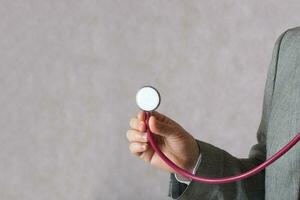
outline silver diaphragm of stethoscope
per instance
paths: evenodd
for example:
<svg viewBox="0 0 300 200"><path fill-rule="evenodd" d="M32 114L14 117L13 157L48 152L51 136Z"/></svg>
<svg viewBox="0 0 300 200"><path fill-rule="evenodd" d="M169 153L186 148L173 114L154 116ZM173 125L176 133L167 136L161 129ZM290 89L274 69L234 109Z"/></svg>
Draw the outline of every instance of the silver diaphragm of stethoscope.
<svg viewBox="0 0 300 200"><path fill-rule="evenodd" d="M158 90L151 86L145 86L141 88L140 88L137 93L136 96L136 102L138 106L141 110L149 112L152 111L156 110L160 104L161 99Z"/></svg>

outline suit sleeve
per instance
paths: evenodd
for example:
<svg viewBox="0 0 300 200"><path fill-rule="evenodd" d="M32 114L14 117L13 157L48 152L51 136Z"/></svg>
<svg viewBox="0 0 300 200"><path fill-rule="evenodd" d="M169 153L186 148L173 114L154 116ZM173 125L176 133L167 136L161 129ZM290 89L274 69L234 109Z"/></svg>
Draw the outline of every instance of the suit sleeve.
<svg viewBox="0 0 300 200"><path fill-rule="evenodd" d="M197 141L200 147L202 158L201 163L196 171L197 176L198 175L209 177L221 177L237 175L251 169L261 163L266 159L266 135L268 126L269 116L271 109L277 65L281 42L286 32L284 32L276 41L268 71L267 79L264 92L264 96L262 117L259 128L257 132L257 139L258 143L251 148L248 159L240 159L235 157L223 150L202 141ZM206 184L193 181L188 185L185 185L176 181L172 173L171 176L169 192L169 196L175 199L183 200L198 199L247 199L264 199L265 181L265 175L263 171L247 179L232 183L215 185L211 184Z"/></svg>

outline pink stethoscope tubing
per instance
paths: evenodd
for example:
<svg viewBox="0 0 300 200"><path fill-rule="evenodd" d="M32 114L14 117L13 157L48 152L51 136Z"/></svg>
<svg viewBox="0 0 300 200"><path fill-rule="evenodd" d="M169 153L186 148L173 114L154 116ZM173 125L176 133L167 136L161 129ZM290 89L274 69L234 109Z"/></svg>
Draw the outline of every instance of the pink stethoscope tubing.
<svg viewBox="0 0 300 200"><path fill-rule="evenodd" d="M300 133L299 133L286 145L271 157L259 165L250 170L239 175L219 178L212 178L199 176L195 175L184 169L179 167L161 152L161 151L158 147L154 139L152 134L153 134L150 129L148 123L151 116L151 112L146 112L146 121L145 119L147 136L150 144L153 149L164 162L173 169L179 174L190 179L195 181L200 182L211 184L220 184L229 183L245 179L256 174L261 171L274 162L287 152L294 146L295 146L300 139Z"/></svg>

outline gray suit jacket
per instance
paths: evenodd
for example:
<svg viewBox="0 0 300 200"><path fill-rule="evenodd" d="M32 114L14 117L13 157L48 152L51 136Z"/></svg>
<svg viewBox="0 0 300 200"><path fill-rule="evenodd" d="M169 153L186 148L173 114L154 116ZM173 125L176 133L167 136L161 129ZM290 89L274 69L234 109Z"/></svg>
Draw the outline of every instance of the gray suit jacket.
<svg viewBox="0 0 300 200"><path fill-rule="evenodd" d="M252 147L248 159L239 159L220 149L214 146L198 140L201 151L202 157L201 163L195 174L210 177L219 177L235 175L250 169L262 162L276 152L293 138L300 130L300 27L290 29L280 35L275 44L271 61L268 72L264 97L262 119L257 134L258 143ZM177 182L172 173L171 177L169 195L170 197L182 200L220 200L218 199L233 200L237 199L246 200L254 200L258 199L275 200L300 200L300 144L296 144L286 155L275 162L264 171L248 179L228 184L213 185L200 183L192 181L188 186L184 184Z"/></svg>

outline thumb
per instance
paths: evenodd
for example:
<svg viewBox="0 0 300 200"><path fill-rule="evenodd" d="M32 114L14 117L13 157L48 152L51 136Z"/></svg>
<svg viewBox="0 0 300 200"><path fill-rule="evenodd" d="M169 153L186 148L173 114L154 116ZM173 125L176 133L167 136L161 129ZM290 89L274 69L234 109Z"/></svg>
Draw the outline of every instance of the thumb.
<svg viewBox="0 0 300 200"><path fill-rule="evenodd" d="M155 116L151 116L149 120L149 127L152 132L158 135L166 137L167 136L171 135L173 131L173 130L172 126L169 125L156 119L156 117Z"/></svg>

